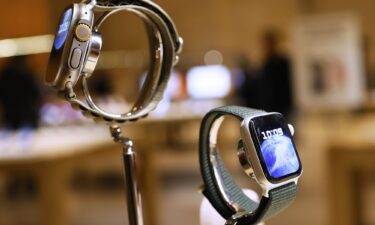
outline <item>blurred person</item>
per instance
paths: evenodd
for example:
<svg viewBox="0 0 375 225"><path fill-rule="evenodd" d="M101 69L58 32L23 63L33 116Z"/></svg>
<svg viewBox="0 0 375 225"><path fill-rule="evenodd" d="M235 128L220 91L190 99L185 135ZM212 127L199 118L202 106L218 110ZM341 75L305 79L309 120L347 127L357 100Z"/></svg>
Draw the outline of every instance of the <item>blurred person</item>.
<svg viewBox="0 0 375 225"><path fill-rule="evenodd" d="M259 74L255 69L251 62L246 55L242 54L237 58L237 68L234 74L234 79L235 79L234 83L236 88L236 95L240 98L241 104L247 107L256 108L262 108L261 82Z"/></svg>
<svg viewBox="0 0 375 225"><path fill-rule="evenodd" d="M260 72L262 77L262 108L268 111L272 111L279 112L285 115L289 115L293 111L292 95L291 74L290 63L288 57L281 52L279 50L280 35L277 31L272 29L267 31L263 34L261 42L264 55L264 60L263 65Z"/></svg>
<svg viewBox="0 0 375 225"><path fill-rule="evenodd" d="M0 72L0 107L2 110L2 121L7 129L12 130L17 130L21 128L35 129L38 125L39 115L40 93L39 88L35 79L34 74L31 69L27 65L27 56L19 56L11 59L10 63Z"/></svg>

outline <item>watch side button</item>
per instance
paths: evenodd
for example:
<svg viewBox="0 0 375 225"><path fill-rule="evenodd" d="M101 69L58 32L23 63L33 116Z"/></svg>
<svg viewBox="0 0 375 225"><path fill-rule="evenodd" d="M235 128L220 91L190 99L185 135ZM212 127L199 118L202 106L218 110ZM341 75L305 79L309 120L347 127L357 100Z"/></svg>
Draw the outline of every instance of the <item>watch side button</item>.
<svg viewBox="0 0 375 225"><path fill-rule="evenodd" d="M238 156L240 163L245 173L245 174L254 179L255 179L255 175L252 167L248 159L246 151L246 148L244 144L243 140L240 140L238 144L237 156Z"/></svg>
<svg viewBox="0 0 375 225"><path fill-rule="evenodd" d="M288 126L292 136L294 136L295 132L294 126L290 124L288 124Z"/></svg>
<svg viewBox="0 0 375 225"><path fill-rule="evenodd" d="M70 65L73 69L77 69L79 67L81 60L82 53L81 49L77 48L75 48L72 52L70 63Z"/></svg>

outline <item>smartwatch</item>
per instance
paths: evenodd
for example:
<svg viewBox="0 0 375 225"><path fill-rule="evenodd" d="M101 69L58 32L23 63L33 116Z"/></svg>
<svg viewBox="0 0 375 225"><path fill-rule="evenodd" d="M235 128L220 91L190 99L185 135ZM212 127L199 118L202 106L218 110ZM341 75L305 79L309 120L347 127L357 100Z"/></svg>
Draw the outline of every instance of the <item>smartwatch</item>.
<svg viewBox="0 0 375 225"><path fill-rule="evenodd" d="M203 189L203 193L208 200L221 216L227 219L227 224L245 225L258 223L271 217L289 206L296 196L297 190L297 183L302 171L302 166L292 136L293 129L286 121L284 117L278 113L267 113L265 111L236 106L227 106L212 110L205 116L201 124L199 148L200 168L204 184ZM237 154L240 162L245 173L259 184L262 190L262 195L260 203L256 203L247 197L231 177L222 160L218 151L217 144L217 135L221 124L225 116L233 116L242 121L241 126L241 139L239 142Z"/></svg>
<svg viewBox="0 0 375 225"><path fill-rule="evenodd" d="M75 107L81 109L86 115L102 121L118 123L129 121L134 121L145 116L156 107L162 98L173 66L178 62L178 55L182 49L183 41L179 36L173 22L165 12L157 5L151 1L147 0L112 0L108 1L94 0L90 0L69 6L63 13L57 30L48 65L46 79L46 83L58 90L61 95ZM91 97L88 87L87 81L94 71L99 57L102 45L102 38L99 30L104 21L114 14L121 11L129 11L140 17L144 22L149 40L150 52L150 67L139 97L129 112L118 114L107 113L97 106ZM74 88L80 79L82 83L82 91L85 101L81 101L77 96ZM98 18L94 17L99 14Z"/></svg>

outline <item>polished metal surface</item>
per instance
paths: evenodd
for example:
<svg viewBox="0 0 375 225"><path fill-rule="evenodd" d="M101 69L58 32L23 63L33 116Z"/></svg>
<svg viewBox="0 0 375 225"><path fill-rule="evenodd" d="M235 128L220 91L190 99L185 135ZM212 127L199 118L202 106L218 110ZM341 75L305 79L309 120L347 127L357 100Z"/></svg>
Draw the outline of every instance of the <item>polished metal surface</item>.
<svg viewBox="0 0 375 225"><path fill-rule="evenodd" d="M99 57L102 45L102 39L101 34L97 33L98 32L93 32L90 40L88 52L86 58L84 67L82 72L85 74L84 78L91 76L95 69L98 62Z"/></svg>
<svg viewBox="0 0 375 225"><path fill-rule="evenodd" d="M74 4L74 13L66 46L61 60L59 69L54 82L50 84L60 92L65 92L64 95L74 108L82 110L83 114L98 121L102 121L112 124L121 123L129 121L135 121L146 116L155 109L163 97L173 66L177 63L179 59L178 54L182 51L183 40L178 34L175 25L168 15L156 4L151 1L144 0L128 1L121 2L116 5L108 1L83 1L79 4ZM147 76L139 96L130 111L119 114L109 113L99 108L92 99L89 89L87 85L87 81L93 73L97 64L100 53L102 41L99 31L101 24L112 15L121 11L128 11L133 13L142 19L145 25L149 41L150 63ZM74 87L81 78L82 86L82 90L85 100L77 99ZM94 13L99 17L94 25Z"/></svg>
<svg viewBox="0 0 375 225"><path fill-rule="evenodd" d="M133 150L132 142L129 140L123 144L124 163L125 175L125 182L127 186L127 200L129 220L129 224L134 225L143 225L143 220L142 203L140 191L138 185L138 181L136 171L136 156Z"/></svg>
<svg viewBox="0 0 375 225"><path fill-rule="evenodd" d="M62 52L61 58L59 59L59 63L54 62L50 62L48 67L58 67L56 74L49 74L46 76L56 76L52 82L47 83L59 91L64 91L67 83L70 82L75 86L80 79L83 65L82 63L77 67L75 68L70 65L72 61L71 56L74 49L78 48L81 50L83 57L86 55L88 45L85 43L78 43L79 41L75 38L74 31L77 24L81 22L85 22L88 26L92 27L93 24L94 14L90 9L90 6L83 4L73 4L72 7L73 12L72 17L71 23L69 29L69 34L65 42Z"/></svg>
<svg viewBox="0 0 375 225"><path fill-rule="evenodd" d="M93 26L93 34L99 32L100 27L104 21L114 14L121 11L128 11L134 13L144 21L149 39L150 47L150 67L139 96L137 100L129 112L118 114L109 113L97 106L92 98L87 84L87 80L94 71L100 52L101 39L97 36L93 35L91 39L90 44L82 74L82 91L85 97L85 102L75 98L66 98L71 102L73 106L77 106L84 111L84 115L112 124L130 121L135 121L148 115L151 111L155 109L162 98L168 82L172 68L178 61L178 53L181 52L183 42L182 38L178 36L174 24L165 12L153 2L140 0L135 4L125 3L118 5L104 5L98 3L92 7L94 11L103 13L102 15ZM89 4L93 4L92 0Z"/></svg>
<svg viewBox="0 0 375 225"><path fill-rule="evenodd" d="M238 146L237 155L240 163L245 173L246 174L251 177L251 178L256 179L253 168L248 160L247 154L246 153L246 149L244 145L242 140L241 140Z"/></svg>
<svg viewBox="0 0 375 225"><path fill-rule="evenodd" d="M124 169L126 189L127 206L128 212L128 220L130 225L143 225L143 218L142 203L141 194L140 190L138 186L139 182L136 169L136 154L133 147L133 142L128 138L122 136L121 132L121 128L117 126L110 126L110 132L115 142L121 144L123 149L123 155Z"/></svg>
<svg viewBox="0 0 375 225"><path fill-rule="evenodd" d="M97 1L95 0L84 0L80 2L83 4L85 4L89 7L87 8L93 9L97 3Z"/></svg>
<svg viewBox="0 0 375 225"><path fill-rule="evenodd" d="M81 62L82 55L82 51L78 48L75 48L72 52L71 58L70 61L70 66L75 69L77 69L79 66Z"/></svg>

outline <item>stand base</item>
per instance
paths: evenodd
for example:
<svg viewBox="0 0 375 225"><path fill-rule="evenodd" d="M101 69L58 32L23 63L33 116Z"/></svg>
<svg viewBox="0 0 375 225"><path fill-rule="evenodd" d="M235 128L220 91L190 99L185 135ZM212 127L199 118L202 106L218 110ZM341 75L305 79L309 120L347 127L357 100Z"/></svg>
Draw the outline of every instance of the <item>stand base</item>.
<svg viewBox="0 0 375 225"><path fill-rule="evenodd" d="M212 206L209 201L205 198L203 198L200 209L200 225L218 225L223 224L223 225L227 222L226 221ZM253 191L248 189L243 189L244 193L251 199L257 202L259 202L259 197L256 192ZM266 225L263 223L261 223L257 225Z"/></svg>

